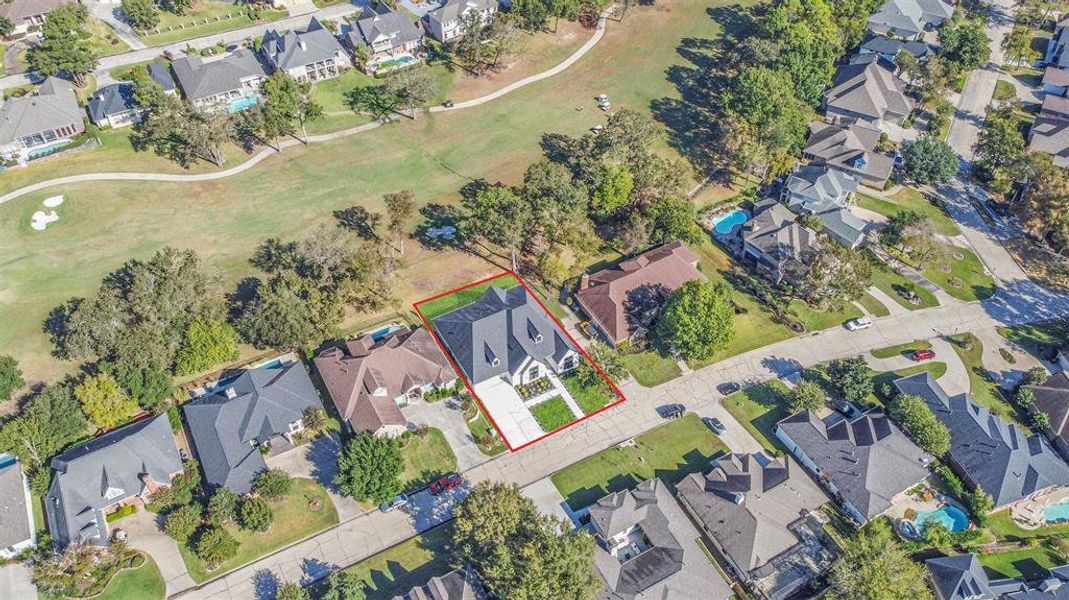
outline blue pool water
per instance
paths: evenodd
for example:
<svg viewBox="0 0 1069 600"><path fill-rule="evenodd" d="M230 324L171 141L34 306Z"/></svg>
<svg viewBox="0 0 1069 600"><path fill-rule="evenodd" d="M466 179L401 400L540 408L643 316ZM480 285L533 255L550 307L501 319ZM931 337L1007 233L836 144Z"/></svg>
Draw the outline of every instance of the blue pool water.
<svg viewBox="0 0 1069 600"><path fill-rule="evenodd" d="M948 505L938 509L918 512L915 520L917 528L923 531L924 525L929 522L936 522L941 523L946 526L949 531L956 532L964 530L968 528L969 522L968 516L961 510L956 507Z"/></svg>
<svg viewBox="0 0 1069 600"><path fill-rule="evenodd" d="M727 235L731 233L735 227L744 223L749 219L748 213L744 210L738 209L729 213L714 220L714 228L716 233L722 235Z"/></svg>
<svg viewBox="0 0 1069 600"><path fill-rule="evenodd" d="M228 111L232 113L241 111L256 105L259 99L255 96L247 96L231 102L228 107Z"/></svg>
<svg viewBox="0 0 1069 600"><path fill-rule="evenodd" d="M1069 501L1065 501L1048 506L1044 511L1044 520L1049 523L1050 522L1069 519Z"/></svg>
<svg viewBox="0 0 1069 600"><path fill-rule="evenodd" d="M30 152L28 156L28 160L33 160L53 154L69 144L70 140L65 140L63 141L55 142L45 146L36 149Z"/></svg>
<svg viewBox="0 0 1069 600"><path fill-rule="evenodd" d="M380 341L392 333L399 330L401 326L392 325L387 327L380 329L370 334L371 338L375 341Z"/></svg>

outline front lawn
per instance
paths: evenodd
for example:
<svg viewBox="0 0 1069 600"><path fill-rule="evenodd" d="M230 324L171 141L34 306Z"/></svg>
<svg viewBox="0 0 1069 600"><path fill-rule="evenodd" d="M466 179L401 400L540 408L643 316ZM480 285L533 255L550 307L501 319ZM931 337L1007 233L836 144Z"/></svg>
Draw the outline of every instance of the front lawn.
<svg viewBox="0 0 1069 600"><path fill-rule="evenodd" d="M443 432L436 428L429 428L424 438L414 434L405 436L402 440L402 456L404 463L404 469L400 477L403 489L412 490L422 487L431 481L445 474L455 471L458 465L456 457Z"/></svg>
<svg viewBox="0 0 1069 600"><path fill-rule="evenodd" d="M890 310L879 300L873 296L865 292L858 301L864 308L867 311L875 317L882 317L890 315Z"/></svg>
<svg viewBox="0 0 1069 600"><path fill-rule="evenodd" d="M568 376L563 379L563 383L585 414L590 414L597 411L616 399L615 394L608 390L607 385L599 386L583 386L575 376Z"/></svg>
<svg viewBox="0 0 1069 600"><path fill-rule="evenodd" d="M561 396L554 396L554 397L540 403L530 408L531 413L535 418L541 428L546 432L552 432L574 421L575 417L571 410Z"/></svg>
<svg viewBox="0 0 1069 600"><path fill-rule="evenodd" d="M954 297L968 302L990 298L996 293L996 286L992 277L986 273L983 265L978 257L969 249L944 245L945 257L941 260L926 262L922 271L923 275Z"/></svg>
<svg viewBox="0 0 1069 600"><path fill-rule="evenodd" d="M259 21L252 19L247 9L242 6L209 0L204 0L195 4L181 16L164 10L159 11L160 22L153 30L140 34L141 39L150 47L222 33L260 23L274 21L288 16L288 10L261 9Z"/></svg>
<svg viewBox="0 0 1069 600"><path fill-rule="evenodd" d="M473 399L472 406L465 414L465 418L470 434L483 454L491 457L503 453L507 448L503 441L496 431L483 411ZM478 418L474 417L477 412Z"/></svg>
<svg viewBox="0 0 1069 600"><path fill-rule="evenodd" d="M426 584L431 578L445 575L454 569L450 563L451 556L449 549L452 537L452 525L447 523L401 543L344 569L360 578L365 583L368 598L388 598L399 597L417 586ZM321 597L320 593L312 597Z"/></svg>
<svg viewBox="0 0 1069 600"><path fill-rule="evenodd" d="M313 480L294 477L290 493L286 498L270 504L274 515L273 526L265 533L257 533L241 529L232 522L224 526L240 545L234 557L222 563L212 572L206 571L204 562L185 545L180 545L179 549L191 578L198 583L217 577L229 571L310 536L338 523L338 515L332 501L321 486Z"/></svg>
<svg viewBox="0 0 1069 600"><path fill-rule="evenodd" d="M906 309L913 310L938 306L939 302L931 292L911 281L890 267L869 251L865 250L865 254L869 257L872 268L872 284L889 296ZM903 296L903 292L913 292L920 300L919 304L914 305Z"/></svg>
<svg viewBox="0 0 1069 600"><path fill-rule="evenodd" d="M656 476L673 486L690 473L701 472L708 468L709 461L729 451L720 439L710 431L697 415L688 414L634 438L634 447L612 447L552 475L552 481L574 511L588 506L610 493L633 488L637 484Z"/></svg>
<svg viewBox="0 0 1069 600"><path fill-rule="evenodd" d="M901 212L912 211L924 216L927 222L931 224L935 232L947 236L955 236L961 234L960 229L950 216L939 206L930 201L920 192L912 188L904 187L887 200L860 193L856 194L857 205L861 207L881 214L889 218Z"/></svg>
<svg viewBox="0 0 1069 600"><path fill-rule="evenodd" d="M116 34L106 23L97 19L90 17L86 23L86 29L90 34L90 43L94 56L98 58L122 53L130 50L129 45L120 38Z"/></svg>
<svg viewBox="0 0 1069 600"><path fill-rule="evenodd" d="M1032 581L1043 579L1049 575L1049 569L1065 563L1064 559L1048 547L1037 547L990 554L980 553L977 558L992 579L1011 578L1023 577L1025 580Z"/></svg>
<svg viewBox="0 0 1069 600"><path fill-rule="evenodd" d="M995 414L1010 422L1016 422L1027 435L1031 430L1023 417L1017 411L1002 395L997 384L987 379L982 361L983 345L972 333L966 333L951 337L951 345L964 364L969 376L971 397L976 403L989 408Z"/></svg>
<svg viewBox="0 0 1069 600"><path fill-rule="evenodd" d="M1055 320L1040 323L1012 326L1000 326L996 329L1003 337L1010 341L1020 345L1037 356L1044 360L1049 360L1058 349L1069 344L1069 320Z"/></svg>
<svg viewBox="0 0 1069 600"><path fill-rule="evenodd" d="M917 350L931 348L931 343L926 340L915 340L915 341L903 344L892 346L874 349L870 352L874 357L880 359L885 359L907 354Z"/></svg>
<svg viewBox="0 0 1069 600"><path fill-rule="evenodd" d="M667 382L680 376L682 372L676 360L669 357L661 356L656 350L650 350L638 353L624 354L620 357L621 363L631 374L638 383L645 387L654 387Z"/></svg>
<svg viewBox="0 0 1069 600"><path fill-rule="evenodd" d="M110 583L100 595L96 596L94 600L131 600L162 599L166 595L164 579L158 567L152 558L146 555L146 561L139 567L122 571L115 576Z"/></svg>
<svg viewBox="0 0 1069 600"><path fill-rule="evenodd" d="M509 289L520 285L518 280L509 273L489 281L451 293L442 297L419 304L418 311L430 322L437 317L473 303L480 299L487 289L494 287L501 289Z"/></svg>
<svg viewBox="0 0 1069 600"><path fill-rule="evenodd" d="M748 388L730 395L722 400L723 407L770 453L777 456L783 454L783 448L775 436L773 430L777 422L791 415L786 395L790 391L782 381L772 380Z"/></svg>

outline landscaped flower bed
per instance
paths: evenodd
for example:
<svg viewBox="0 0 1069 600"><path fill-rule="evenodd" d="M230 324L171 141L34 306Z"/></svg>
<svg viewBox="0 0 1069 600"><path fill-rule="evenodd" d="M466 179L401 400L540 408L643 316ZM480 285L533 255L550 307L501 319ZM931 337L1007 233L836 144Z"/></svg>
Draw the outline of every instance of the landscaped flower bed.
<svg viewBox="0 0 1069 600"><path fill-rule="evenodd" d="M526 384L518 384L514 387L524 400L528 400L551 390L553 386L547 377L543 377Z"/></svg>

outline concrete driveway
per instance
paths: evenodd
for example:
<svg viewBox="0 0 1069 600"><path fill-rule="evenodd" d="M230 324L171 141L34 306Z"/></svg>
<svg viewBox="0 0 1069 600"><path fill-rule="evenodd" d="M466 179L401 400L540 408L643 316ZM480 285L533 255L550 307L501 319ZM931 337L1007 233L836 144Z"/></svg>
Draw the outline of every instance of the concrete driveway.
<svg viewBox="0 0 1069 600"><path fill-rule="evenodd" d="M453 398L450 398L435 402L415 401L401 410L410 422L419 425L424 424L442 431L456 456L459 471L464 471L489 459L479 449L465 421L463 411L458 401Z"/></svg>
<svg viewBox="0 0 1069 600"><path fill-rule="evenodd" d="M134 514L116 521L112 526L112 531L119 529L126 531L129 545L150 555L156 562L166 583L166 590L169 595L196 585L188 574L176 541L161 531L162 517L142 509Z"/></svg>
<svg viewBox="0 0 1069 600"><path fill-rule="evenodd" d="M333 481L338 472L337 457L341 450L340 442L336 434L322 436L310 442L279 455L265 458L268 468L279 468L293 476L311 479L323 486L337 509L340 521L345 521L360 515L366 511L353 499L342 495Z"/></svg>
<svg viewBox="0 0 1069 600"><path fill-rule="evenodd" d="M22 563L15 563L0 567L0 598L21 599L30 599L37 598L37 591L31 580L29 567Z"/></svg>
<svg viewBox="0 0 1069 600"><path fill-rule="evenodd" d="M926 362L941 362L947 365L947 372L936 380L950 396L970 392L970 383L969 376L964 364L950 342L941 338L933 338L929 340L936 355L935 359ZM905 369L925 364L925 362L917 362L903 354L884 359L875 358L871 353L865 353L864 357L869 366L878 371L889 371Z"/></svg>

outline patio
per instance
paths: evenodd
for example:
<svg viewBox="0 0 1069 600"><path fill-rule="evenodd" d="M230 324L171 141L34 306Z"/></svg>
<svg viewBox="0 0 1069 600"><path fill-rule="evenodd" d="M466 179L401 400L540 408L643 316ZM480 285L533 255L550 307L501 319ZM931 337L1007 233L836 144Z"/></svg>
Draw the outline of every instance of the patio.
<svg viewBox="0 0 1069 600"><path fill-rule="evenodd" d="M1054 505L1069 503L1069 488L1052 488L1030 499L1021 500L1011 506L1010 511L1011 516L1016 524L1025 529L1036 529L1048 525L1045 516L1047 508Z"/></svg>

